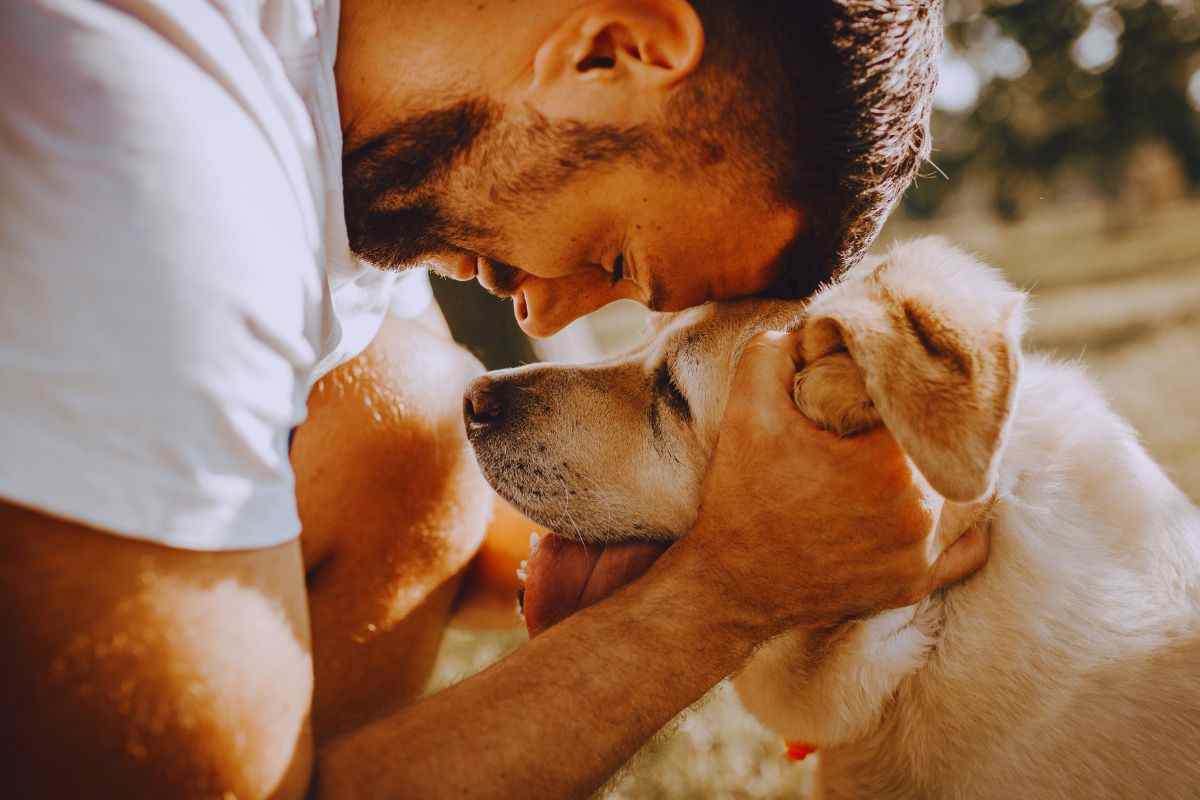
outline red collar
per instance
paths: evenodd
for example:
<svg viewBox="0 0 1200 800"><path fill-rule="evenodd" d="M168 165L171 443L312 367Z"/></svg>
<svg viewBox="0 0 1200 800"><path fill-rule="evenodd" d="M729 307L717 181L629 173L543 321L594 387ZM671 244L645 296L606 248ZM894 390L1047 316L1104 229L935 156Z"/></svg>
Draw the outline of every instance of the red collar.
<svg viewBox="0 0 1200 800"><path fill-rule="evenodd" d="M809 755L817 751L818 747L799 741L785 741L786 750L785 755L790 761L802 761Z"/></svg>

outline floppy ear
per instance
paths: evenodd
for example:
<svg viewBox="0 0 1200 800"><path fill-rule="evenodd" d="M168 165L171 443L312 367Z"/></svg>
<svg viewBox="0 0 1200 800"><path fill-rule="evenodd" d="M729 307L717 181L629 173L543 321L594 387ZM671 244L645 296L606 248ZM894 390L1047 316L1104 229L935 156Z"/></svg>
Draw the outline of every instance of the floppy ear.
<svg viewBox="0 0 1200 800"><path fill-rule="evenodd" d="M865 263L816 295L809 305L801 339L803 356L807 364L845 349L861 371L866 392L884 423L932 488L951 501L967 502L988 495L994 487L1000 454L1014 410L1021 358L1020 341L1025 296L1005 282L999 273L937 238L917 240L894 247L882 262Z"/></svg>

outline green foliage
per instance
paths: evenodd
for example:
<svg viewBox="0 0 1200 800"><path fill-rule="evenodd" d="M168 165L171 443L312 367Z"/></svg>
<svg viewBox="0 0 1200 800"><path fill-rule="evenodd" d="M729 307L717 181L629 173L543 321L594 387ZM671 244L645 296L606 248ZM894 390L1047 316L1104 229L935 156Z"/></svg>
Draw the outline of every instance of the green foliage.
<svg viewBox="0 0 1200 800"><path fill-rule="evenodd" d="M1189 0L947 0L947 54L942 77L951 96L934 115L934 162L948 177L926 177L904 198L907 211L914 216L932 216L969 173L990 180L993 207L1004 218L1020 216L1023 196L1046 190L1065 173L1086 175L1094 190L1111 199L1119 195L1131 153L1141 142L1156 141L1165 144L1178 160L1190 189L1200 188L1200 2Z"/></svg>

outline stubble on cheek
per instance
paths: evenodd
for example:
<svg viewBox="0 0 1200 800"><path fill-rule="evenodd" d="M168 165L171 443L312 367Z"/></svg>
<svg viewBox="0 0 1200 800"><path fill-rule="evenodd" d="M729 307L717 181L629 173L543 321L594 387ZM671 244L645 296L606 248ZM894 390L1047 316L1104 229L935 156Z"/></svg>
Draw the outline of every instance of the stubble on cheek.
<svg viewBox="0 0 1200 800"><path fill-rule="evenodd" d="M401 121L385 132L347 151L343 157L344 208L350 247L356 254L383 269L400 269L413 266L431 254L464 249L462 242L484 243L494 234L482 225L466 222L466 217L452 213L445 201L454 163L468 154L495 117L495 110L484 101L466 100Z"/></svg>

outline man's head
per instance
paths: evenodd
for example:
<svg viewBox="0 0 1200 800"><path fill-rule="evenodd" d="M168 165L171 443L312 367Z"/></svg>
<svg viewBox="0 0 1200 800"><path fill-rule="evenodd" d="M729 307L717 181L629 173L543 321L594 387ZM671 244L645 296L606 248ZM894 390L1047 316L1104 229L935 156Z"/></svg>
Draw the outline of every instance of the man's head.
<svg viewBox="0 0 1200 800"><path fill-rule="evenodd" d="M486 288L513 297L516 317L527 332L542 336L615 299L632 298L665 311L764 292L799 297L862 254L927 152L927 124L942 26L938 0L845 0L742 3L737 0L551 0L397 3L392 0L344 0L337 78L346 144L344 166L346 212L352 248L382 268L428 265L453 278L477 277Z"/></svg>

